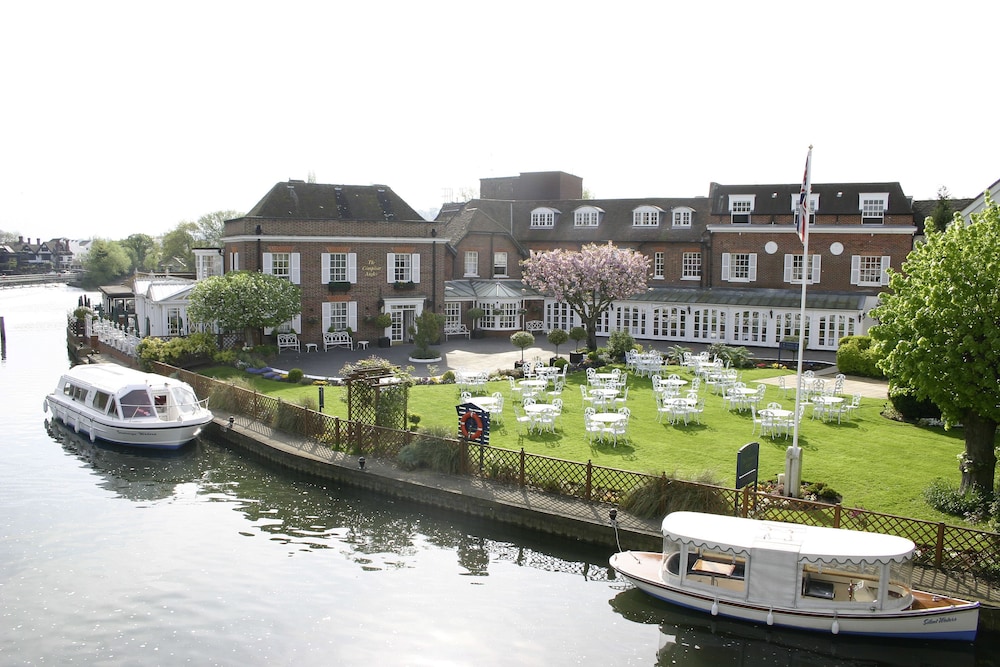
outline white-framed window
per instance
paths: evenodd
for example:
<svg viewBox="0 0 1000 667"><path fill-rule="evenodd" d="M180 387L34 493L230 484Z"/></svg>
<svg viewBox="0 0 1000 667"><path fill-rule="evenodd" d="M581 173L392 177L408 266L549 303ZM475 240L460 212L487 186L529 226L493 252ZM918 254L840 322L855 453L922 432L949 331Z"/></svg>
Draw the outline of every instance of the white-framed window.
<svg viewBox="0 0 1000 667"><path fill-rule="evenodd" d="M784 257L784 282L795 284L801 284L803 280L804 260L803 255L799 254L786 254ZM813 253L810 257L810 266L807 272L809 278L807 284L817 284L820 282L821 266L821 256Z"/></svg>
<svg viewBox="0 0 1000 667"><path fill-rule="evenodd" d="M731 282L752 282L756 280L757 264L757 257L756 253L722 253L722 269L721 280Z"/></svg>
<svg viewBox="0 0 1000 667"><path fill-rule="evenodd" d="M693 210L688 207L677 207L672 210L672 226L686 228L691 227Z"/></svg>
<svg viewBox="0 0 1000 667"><path fill-rule="evenodd" d="M633 226L639 227L658 226L660 221L660 216L663 211L656 206L639 206L633 210Z"/></svg>
<svg viewBox="0 0 1000 667"><path fill-rule="evenodd" d="M196 251L195 250L196 273L196 279L201 280L213 276L221 276L223 273L223 256L217 251Z"/></svg>
<svg viewBox="0 0 1000 667"><path fill-rule="evenodd" d="M420 255L415 253L387 253L387 283L406 282L420 283Z"/></svg>
<svg viewBox="0 0 1000 667"><path fill-rule="evenodd" d="M464 261L464 276L478 277L478 251L466 251Z"/></svg>
<svg viewBox="0 0 1000 667"><path fill-rule="evenodd" d="M653 278L661 280L665 278L665 253L661 251L662 252L655 252L653 262Z"/></svg>
<svg viewBox="0 0 1000 667"><path fill-rule="evenodd" d="M810 193L809 204L809 224L811 225L815 224L816 218L816 213L819 208L819 193ZM791 197L791 210L796 228L798 227L798 210L799 194L793 194Z"/></svg>
<svg viewBox="0 0 1000 667"><path fill-rule="evenodd" d="M702 265L700 252L684 252L682 256L682 271L681 280L699 280L701 277L701 269Z"/></svg>
<svg viewBox="0 0 1000 667"><path fill-rule="evenodd" d="M230 270L235 272L240 270L239 252L232 252L229 256L230 260L229 262Z"/></svg>
<svg viewBox="0 0 1000 667"><path fill-rule="evenodd" d="M755 195L729 195L729 211L731 215L731 224L750 224L752 211L754 210L755 199Z"/></svg>
<svg viewBox="0 0 1000 667"><path fill-rule="evenodd" d="M321 253L321 283L340 282L357 283L357 253L339 252L332 253Z"/></svg>
<svg viewBox="0 0 1000 667"><path fill-rule="evenodd" d="M184 334L183 326L182 311L180 307L171 306L166 309L167 331L167 336L179 336Z"/></svg>
<svg viewBox="0 0 1000 667"><path fill-rule="evenodd" d="M603 215L604 211L598 207L590 206L584 206L574 210L574 226L579 227L595 227L599 226L600 220Z"/></svg>
<svg viewBox="0 0 1000 667"><path fill-rule="evenodd" d="M460 325L462 322L462 302L446 302L444 306L444 312L446 319L445 325Z"/></svg>
<svg viewBox="0 0 1000 667"><path fill-rule="evenodd" d="M294 284L300 284L300 258L299 253L278 252L276 253L263 253L262 259L263 265L263 273L274 275L288 280Z"/></svg>
<svg viewBox="0 0 1000 667"><path fill-rule="evenodd" d="M339 301L337 302L324 302L322 305L322 321L323 331L342 331L349 328L353 331L356 331L358 327L357 316L357 302L353 301Z"/></svg>
<svg viewBox="0 0 1000 667"><path fill-rule="evenodd" d="M885 214L888 204L888 193L859 193L859 208L862 219L862 224L883 224Z"/></svg>
<svg viewBox="0 0 1000 667"><path fill-rule="evenodd" d="M873 256L853 255L852 259L850 284L861 286L883 286L889 283L888 269L890 265L890 256Z"/></svg>
<svg viewBox="0 0 1000 667"><path fill-rule="evenodd" d="M535 228L550 228L554 227L556 219L560 212L556 209L545 207L535 208L531 213L530 227Z"/></svg>
<svg viewBox="0 0 1000 667"><path fill-rule="evenodd" d="M507 277L508 273L507 252L494 252L493 269L493 277Z"/></svg>

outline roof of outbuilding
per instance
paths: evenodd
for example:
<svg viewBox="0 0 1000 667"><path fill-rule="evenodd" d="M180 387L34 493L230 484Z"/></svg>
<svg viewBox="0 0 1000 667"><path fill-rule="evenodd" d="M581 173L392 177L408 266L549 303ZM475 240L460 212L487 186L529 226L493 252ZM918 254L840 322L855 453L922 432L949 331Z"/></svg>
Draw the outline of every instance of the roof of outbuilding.
<svg viewBox="0 0 1000 667"><path fill-rule="evenodd" d="M362 186L309 183L301 181L289 181L276 184L251 210L246 217L281 219L345 220L358 221L408 221L427 222L408 204L387 186L381 185Z"/></svg>

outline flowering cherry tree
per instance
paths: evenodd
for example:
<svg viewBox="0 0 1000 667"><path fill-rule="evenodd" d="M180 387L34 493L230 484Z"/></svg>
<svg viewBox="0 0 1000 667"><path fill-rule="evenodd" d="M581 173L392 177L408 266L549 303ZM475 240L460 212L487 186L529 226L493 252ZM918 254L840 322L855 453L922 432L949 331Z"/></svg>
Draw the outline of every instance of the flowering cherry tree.
<svg viewBox="0 0 1000 667"><path fill-rule="evenodd" d="M609 242L605 245L589 244L577 252L558 249L535 254L521 262L523 278L528 285L565 303L577 314L587 332L587 345L590 350L596 350L596 325L599 318L614 301L627 298L646 289L649 269L649 258L635 250L617 248Z"/></svg>

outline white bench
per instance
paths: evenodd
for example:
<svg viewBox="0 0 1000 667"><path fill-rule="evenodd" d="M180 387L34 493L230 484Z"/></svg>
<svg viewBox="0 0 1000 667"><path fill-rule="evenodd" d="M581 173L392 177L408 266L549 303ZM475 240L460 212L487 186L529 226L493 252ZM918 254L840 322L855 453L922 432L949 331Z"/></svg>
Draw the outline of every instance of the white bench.
<svg viewBox="0 0 1000 667"><path fill-rule="evenodd" d="M466 338L470 338L470 332L465 324L450 324L444 326L444 331L446 339L453 335L460 336L465 336Z"/></svg>
<svg viewBox="0 0 1000 667"><path fill-rule="evenodd" d="M296 351L300 351L300 343L297 334L291 333L279 333L277 336L277 345L279 354L285 349L291 349Z"/></svg>
<svg viewBox="0 0 1000 667"><path fill-rule="evenodd" d="M349 332L345 331L338 331L336 332L324 332L323 339L324 351L328 351L331 347L345 347L351 350L355 348Z"/></svg>
<svg viewBox="0 0 1000 667"><path fill-rule="evenodd" d="M529 332L544 332L544 322L541 320L531 320L525 322L525 330Z"/></svg>

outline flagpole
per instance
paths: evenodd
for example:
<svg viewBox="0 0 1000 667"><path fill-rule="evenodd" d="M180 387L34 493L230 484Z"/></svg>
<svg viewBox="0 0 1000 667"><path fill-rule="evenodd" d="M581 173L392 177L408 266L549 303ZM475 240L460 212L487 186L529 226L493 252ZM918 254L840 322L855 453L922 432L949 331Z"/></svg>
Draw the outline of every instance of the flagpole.
<svg viewBox="0 0 1000 667"><path fill-rule="evenodd" d="M792 444L786 452L785 495L791 497L798 497L801 484L801 459L802 451L799 446L800 414L802 403L802 372L804 350L807 344L806 327L806 305L807 285L813 273L809 253L809 217L811 193L811 164L812 144L809 147L797 211L797 230L803 245L803 254L802 261L799 326L799 338L796 377L795 409L793 417L793 435Z"/></svg>

